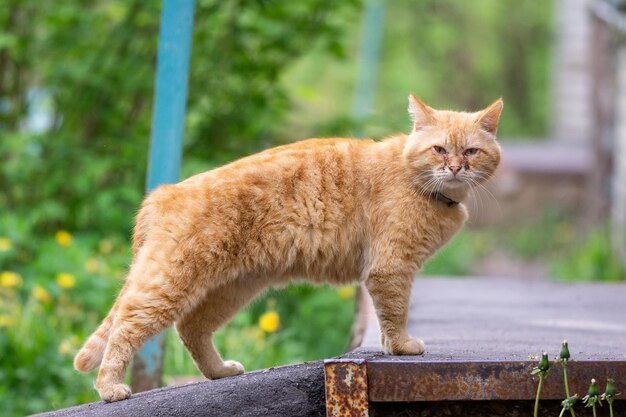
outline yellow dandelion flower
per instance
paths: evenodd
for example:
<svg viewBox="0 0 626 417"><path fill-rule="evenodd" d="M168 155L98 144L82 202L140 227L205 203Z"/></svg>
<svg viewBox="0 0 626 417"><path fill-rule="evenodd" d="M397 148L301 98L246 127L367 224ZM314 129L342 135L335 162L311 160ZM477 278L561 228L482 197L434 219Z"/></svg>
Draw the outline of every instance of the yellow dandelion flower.
<svg viewBox="0 0 626 417"><path fill-rule="evenodd" d="M11 327L14 323L14 318L8 315L4 314L3 314L1 315L0 316L0 328L3 327Z"/></svg>
<svg viewBox="0 0 626 417"><path fill-rule="evenodd" d="M90 258L85 262L84 266L86 271L90 273L96 273L100 269L98 260L94 258Z"/></svg>
<svg viewBox="0 0 626 417"><path fill-rule="evenodd" d="M341 299L346 300L352 299L354 297L355 293L355 287L353 286L344 286L338 289L338 293Z"/></svg>
<svg viewBox="0 0 626 417"><path fill-rule="evenodd" d="M273 333L277 331L279 327L280 323L280 317L276 311L268 311L260 316L259 321L259 327L265 332L269 333Z"/></svg>
<svg viewBox="0 0 626 417"><path fill-rule="evenodd" d="M72 242L72 236L68 231L64 230L60 230L56 232L55 237L56 242L61 246L66 247L70 246Z"/></svg>
<svg viewBox="0 0 626 417"><path fill-rule="evenodd" d="M20 286L22 282L22 277L17 273L10 271L4 271L0 273L0 285L3 287L10 288Z"/></svg>
<svg viewBox="0 0 626 417"><path fill-rule="evenodd" d="M113 247L113 242L109 239L104 239L99 242L99 251L103 254L108 254L112 251Z"/></svg>
<svg viewBox="0 0 626 417"><path fill-rule="evenodd" d="M61 287L65 289L69 289L75 286L75 284L76 280L74 275L69 273L64 272L57 274L56 280L57 284Z"/></svg>
<svg viewBox="0 0 626 417"><path fill-rule="evenodd" d="M0 237L0 252L4 252L8 251L12 249L12 242L9 238L5 237Z"/></svg>
<svg viewBox="0 0 626 417"><path fill-rule="evenodd" d="M47 290L43 287L39 285L35 285L32 290L32 296L37 300L43 303L49 303L51 300L51 296Z"/></svg>

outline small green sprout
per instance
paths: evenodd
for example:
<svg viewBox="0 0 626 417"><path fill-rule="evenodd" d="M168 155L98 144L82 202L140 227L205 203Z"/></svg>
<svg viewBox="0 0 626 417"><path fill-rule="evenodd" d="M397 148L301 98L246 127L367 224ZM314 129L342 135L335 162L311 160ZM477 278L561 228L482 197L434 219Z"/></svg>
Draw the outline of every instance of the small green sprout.
<svg viewBox="0 0 626 417"><path fill-rule="evenodd" d="M567 362L570 358L570 352L569 352L567 340L562 341L562 346L559 354L557 358L557 361L562 363L563 362Z"/></svg>
<svg viewBox="0 0 626 417"><path fill-rule="evenodd" d="M568 398L564 402L570 398L574 398L570 394L568 382L567 365L570 358L570 353L568 348L568 344L565 339L562 343L561 349L556 361L560 363L563 369L564 382L566 397ZM570 406L568 409L572 417L575 417L575 412Z"/></svg>
<svg viewBox="0 0 626 417"><path fill-rule="evenodd" d="M614 384L614 380L609 378L606 385L605 391L602 395L600 399L605 400L609 403L610 416L613 417L613 410L612 405L614 400L616 396L620 395L620 393L618 393Z"/></svg>
<svg viewBox="0 0 626 417"><path fill-rule="evenodd" d="M536 397L534 409L534 417L538 417L538 411L539 399L543 381L548 374L550 369L550 365L547 352L544 352L539 362L537 367L533 368L530 375L539 375L539 382Z"/></svg>
<svg viewBox="0 0 626 417"><path fill-rule="evenodd" d="M537 366L532 370L531 375L535 375L539 374L540 378L545 378L548 374L550 369L550 365L547 352L544 352Z"/></svg>
<svg viewBox="0 0 626 417"><path fill-rule="evenodd" d="M592 407L593 412L593 416L596 417L596 404L602 406L600 393L595 379L592 379L588 391L587 395L583 398L583 402L586 404L585 407Z"/></svg>
<svg viewBox="0 0 626 417"><path fill-rule="evenodd" d="M558 417L562 417L564 415L565 411L569 410L571 413L573 410L573 408L578 399L578 394L573 395L575 396L571 396L562 401L561 406L562 404L562 409Z"/></svg>

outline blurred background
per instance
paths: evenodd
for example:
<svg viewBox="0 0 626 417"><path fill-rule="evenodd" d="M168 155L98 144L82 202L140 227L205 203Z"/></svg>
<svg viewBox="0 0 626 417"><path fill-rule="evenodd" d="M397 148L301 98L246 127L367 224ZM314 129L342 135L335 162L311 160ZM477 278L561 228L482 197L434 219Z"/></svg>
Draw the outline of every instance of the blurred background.
<svg viewBox="0 0 626 417"><path fill-rule="evenodd" d="M499 131L505 159L495 181L468 202L471 218L467 228L427 264L421 275L471 275L534 280L624 280L626 204L626 81L625 2L597 0L508 1L496 0L428 0L362 1L357 0L243 1L197 0L182 171L183 178L271 146L309 137L347 136L379 138L408 130L407 95L412 91L433 107L478 111L502 95L505 105ZM43 2L36 0L4 0L0 7L0 403L6 415L21 415L97 400L92 376L79 375L71 368L73 354L110 307L128 266L133 218L145 190L161 2L106 0ZM266 294L215 336L222 355L242 361L248 370L333 356L347 350L354 313L354 288L296 286ZM198 374L175 335L166 338L165 381Z"/></svg>

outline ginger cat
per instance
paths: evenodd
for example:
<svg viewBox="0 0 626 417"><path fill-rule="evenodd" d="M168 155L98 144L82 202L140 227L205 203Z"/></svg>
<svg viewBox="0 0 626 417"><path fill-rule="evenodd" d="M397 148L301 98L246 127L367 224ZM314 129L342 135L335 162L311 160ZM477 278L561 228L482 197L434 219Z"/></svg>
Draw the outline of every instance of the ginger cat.
<svg viewBox="0 0 626 417"><path fill-rule="evenodd" d="M241 363L222 360L212 342L212 334L263 289L295 279L342 284L363 280L373 300L380 323L383 349L388 354L423 354L424 343L406 333L408 301L413 278L425 261L460 229L468 216L461 202L472 188L490 177L500 162L500 149L495 137L503 102L499 99L483 111L472 113L433 110L411 94L409 98L409 110L413 123L410 135L398 135L379 142L351 139L312 139L270 149L190 178L175 185L160 186L145 199L137 217L133 237L134 258L126 281L110 312L75 357L74 367L83 373L100 367L95 387L106 402L128 399L132 391L122 382L129 362L145 341L173 324L200 371L210 380L244 373Z"/></svg>

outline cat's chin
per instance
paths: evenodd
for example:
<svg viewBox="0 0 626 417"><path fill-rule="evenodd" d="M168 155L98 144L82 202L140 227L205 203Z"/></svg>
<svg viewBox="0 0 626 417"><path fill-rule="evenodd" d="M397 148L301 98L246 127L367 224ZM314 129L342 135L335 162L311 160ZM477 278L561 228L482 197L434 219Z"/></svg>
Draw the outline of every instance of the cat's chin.
<svg viewBox="0 0 626 417"><path fill-rule="evenodd" d="M467 183L461 180L457 179L453 179L445 182L441 190L442 194L451 199L459 202L465 199L469 192L469 187Z"/></svg>

